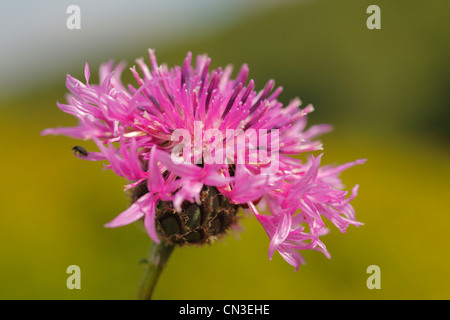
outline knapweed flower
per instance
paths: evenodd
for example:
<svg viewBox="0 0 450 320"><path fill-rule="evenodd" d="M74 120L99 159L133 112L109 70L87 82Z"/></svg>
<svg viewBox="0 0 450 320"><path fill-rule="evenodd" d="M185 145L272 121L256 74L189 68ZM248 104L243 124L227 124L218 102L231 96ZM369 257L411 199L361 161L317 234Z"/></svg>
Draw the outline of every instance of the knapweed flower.
<svg viewBox="0 0 450 320"><path fill-rule="evenodd" d="M170 69L165 65L158 65L153 50L149 50L150 68L141 58L136 61L139 68L130 68L137 83L125 85L120 81L125 64L114 65L112 61L101 66L99 72L99 84L91 84L89 65L85 65L85 83L68 75L66 83L70 93L67 97L67 104L58 103L59 109L80 119L77 127L48 129L42 134L61 134L80 139L92 139L97 144L99 151L88 151L80 147L73 148L75 155L83 160L106 161L106 167L129 181L125 188L131 196L131 206L105 225L109 227L120 227L142 219L149 235L154 242L164 241L172 245L198 244L211 243L237 224L239 209L250 211L261 224L270 239L269 259L277 250L286 261L297 269L304 261L299 251L308 249L322 251L328 258L329 254L320 237L328 232L324 219L329 220L343 233L349 225L359 226L351 202L357 193L357 185L350 193L342 190L343 186L338 176L340 172L366 160L359 160L336 167L321 166L322 154L316 156L310 155L303 160L295 156L323 149L316 137L331 130L330 125L317 125L306 128L306 117L314 109L310 104L302 109L298 97L284 107L277 99L283 88L276 88L272 79L258 92L252 79L247 82L249 70L245 64L233 79L231 66L210 71L210 59L205 55L199 55L193 66L191 53L187 54L183 64Z"/></svg>

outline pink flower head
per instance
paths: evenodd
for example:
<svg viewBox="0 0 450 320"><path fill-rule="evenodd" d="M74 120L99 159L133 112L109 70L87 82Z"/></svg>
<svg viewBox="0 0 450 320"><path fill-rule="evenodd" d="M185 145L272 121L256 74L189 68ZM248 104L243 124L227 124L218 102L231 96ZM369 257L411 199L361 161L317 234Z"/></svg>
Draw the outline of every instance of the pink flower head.
<svg viewBox="0 0 450 320"><path fill-rule="evenodd" d="M342 190L342 184L338 176L340 172L366 160L359 160L337 167L321 166L322 154L316 157L310 155L307 162L291 156L323 149L316 137L331 130L330 125L318 125L306 128L306 117L314 109L310 104L302 109L300 99L294 99L285 107L277 99L283 88L275 88L274 80L269 80L262 90L256 92L254 80L247 81L249 70L244 64L233 80L231 66L210 70L210 58L199 54L193 66L191 53L187 54L183 64L170 69L165 65L158 65L153 50L149 50L150 68L141 59L137 59L138 71L134 65L131 69L136 85L125 85L120 81L125 64L114 65L112 61L100 66L99 84L89 84L90 72L87 63L85 69L85 83L68 75L66 83L70 93L67 97L67 104L56 104L63 111L80 119L77 127L44 130L42 134L60 134L81 139L92 139L98 146L98 152L75 153L81 159L107 162L106 167L131 182L125 187L136 192L130 207L108 223L106 227L118 227L142 219L150 237L157 243L163 237L162 220L155 218L164 210L171 210L167 217L179 212L185 218L191 204L205 207L207 201L218 202L207 227L202 226L200 231L211 230L214 219L219 220L218 211L233 208L248 208L256 217L270 238L269 259L277 250L286 261L297 269L304 261L299 251L309 249L321 251L329 258L328 252L320 237L328 232L323 218L330 221L343 233L349 225L360 226L350 202L357 194L357 185L350 193ZM223 228L225 214L219 218ZM200 220L206 219L202 210Z"/></svg>

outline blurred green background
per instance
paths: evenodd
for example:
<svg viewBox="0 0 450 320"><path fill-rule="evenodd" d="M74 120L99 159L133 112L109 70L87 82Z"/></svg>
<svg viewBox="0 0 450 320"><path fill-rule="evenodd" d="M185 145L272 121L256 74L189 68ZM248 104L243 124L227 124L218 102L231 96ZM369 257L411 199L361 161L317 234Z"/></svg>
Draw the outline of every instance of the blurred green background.
<svg viewBox="0 0 450 320"><path fill-rule="evenodd" d="M14 73L1 72L5 85L0 97L1 167L0 224L0 299L134 299L142 269L138 262L148 250L151 241L138 223L115 229L107 229L102 226L127 207L127 200L122 190L126 182L109 171L102 171L102 163L82 162L71 154L71 147L80 143L88 148L93 145L65 137L39 136L42 130L49 127L76 125L76 119L59 111L55 101L64 102L66 73L82 79L85 60L89 62L93 75L101 63L110 59L126 60L131 67L135 58L147 55L147 48L155 48L159 63L181 64L187 51L210 54L213 68L231 63L237 68L246 62L259 90L271 78L285 88L279 100L286 104L297 95L305 104L312 103L317 110L309 116L309 124L332 123L336 130L324 137L324 163L342 163L366 157L367 163L344 172L342 178L348 189L358 183L361 191L353 202L361 228L350 227L345 235L333 227L323 240L333 257L329 260L318 252L303 252L307 263L296 272L277 253L271 262L267 256L269 241L264 231L254 217L246 216L242 219L242 231L210 246L175 250L154 294L154 299L449 299L450 228L450 108L450 5L448 1L313 0L309 1L282 1L276 5L251 1L222 12L210 3L208 11L183 22L165 39L163 25L159 28L138 27L132 15L115 21L116 26L135 29L108 47L100 33L96 42L84 46L70 45L98 30L88 6L82 6L82 30L65 30L67 2L41 3L40 9L47 7L60 10L57 21L38 18L36 24L55 23L65 35L61 41L55 41L51 32L45 35L47 41L39 60L33 51L25 50L27 39L18 39L18 56L2 57L4 65L18 63L15 72L24 74L11 86ZM367 7L372 4L381 7L381 31L366 28ZM66 268L73 264L81 267L81 290L68 290ZM368 265L378 265L381 270L381 290L369 290L366 286ZM142 14L159 8L117 1L103 12L123 7ZM2 14L20 17L25 12L9 9L10 1L2 4ZM55 54L60 46L71 49L70 59L58 60L63 54ZM203 12L202 1L191 1L190 12ZM195 29L188 29L196 20L207 23ZM21 28L7 31L3 25L2 34L19 32ZM170 24L173 12L166 9L166 17ZM131 80L130 72L125 71L124 81ZM9 43L4 40L1 48L7 51ZM33 28L24 31L34 37ZM26 62L37 65L28 68Z"/></svg>

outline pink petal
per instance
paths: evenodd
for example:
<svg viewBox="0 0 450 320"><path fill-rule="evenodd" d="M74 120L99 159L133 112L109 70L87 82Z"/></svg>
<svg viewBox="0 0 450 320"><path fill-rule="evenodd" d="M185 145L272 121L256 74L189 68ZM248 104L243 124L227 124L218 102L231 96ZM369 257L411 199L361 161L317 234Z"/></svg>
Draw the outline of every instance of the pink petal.
<svg viewBox="0 0 450 320"><path fill-rule="evenodd" d="M86 85L88 85L89 84L90 74L89 66L87 62L86 61L84 72L85 77L86 81Z"/></svg>
<svg viewBox="0 0 450 320"><path fill-rule="evenodd" d="M292 222L292 218L290 214L286 213L281 215L281 221L278 221L277 229L276 229L275 233L272 237L271 242L269 248L269 259L271 259L275 250L277 250L280 245L285 241L289 234L291 228Z"/></svg>
<svg viewBox="0 0 450 320"><path fill-rule="evenodd" d="M155 208L156 202L157 201L154 200L150 201L149 206L145 215L144 220L144 225L150 237L154 242L159 243L160 243L160 239L158 238L155 223L155 216L156 212Z"/></svg>
<svg viewBox="0 0 450 320"><path fill-rule="evenodd" d="M105 227L112 228L127 225L138 220L144 216L144 209L146 205L148 205L150 198L151 200L151 194L147 193L135 202L127 209L115 218L110 222L104 225Z"/></svg>

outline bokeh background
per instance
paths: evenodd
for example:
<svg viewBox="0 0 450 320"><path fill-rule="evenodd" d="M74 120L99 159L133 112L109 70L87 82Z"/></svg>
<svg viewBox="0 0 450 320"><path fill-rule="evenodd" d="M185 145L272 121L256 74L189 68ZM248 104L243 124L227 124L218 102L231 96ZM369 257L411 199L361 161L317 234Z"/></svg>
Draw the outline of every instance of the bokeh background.
<svg viewBox="0 0 450 320"><path fill-rule="evenodd" d="M55 101L64 102L66 73L82 79L85 61L96 71L101 62L126 60L130 68L138 57L147 57L147 48L155 48L158 60L172 66L183 62L186 52L210 54L214 68L232 63L236 69L246 62L259 90L271 77L285 89L279 99L285 104L298 95L305 104L312 103L317 110L309 117L309 124L332 123L336 130L322 138L325 149L324 163L342 163L366 157L367 163L344 172L342 177L348 188L360 183L360 194L354 201L358 220L365 223L360 228L350 227L345 235L335 228L323 239L333 257L329 260L318 252L304 252L306 263L297 272L276 253L270 262L267 256L269 240L257 220L249 215L242 219L242 231L210 246L199 248L182 248L174 252L154 294L154 299L450 299L450 207L449 203L450 185L450 2L441 0L425 1L339 0L279 1L215 1L199 0L181 1L7 1L0 2L0 131L1 135L0 160L0 299L134 299L142 269L138 262L148 251L150 240L139 223L116 229L102 227L129 204L121 188L126 182L109 171L102 171L102 164L81 161L72 155L71 148L80 142L67 137L39 136L42 130L49 127L76 125L76 119L59 111ZM66 9L72 3L81 7L81 30L68 30ZM367 7L372 4L381 7L381 31L366 28ZM81 290L68 290L66 268L73 264L81 267ZM381 268L381 290L368 290L366 267L374 264ZM124 80L130 80L130 73L125 71Z"/></svg>

